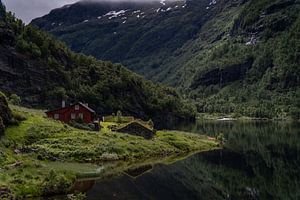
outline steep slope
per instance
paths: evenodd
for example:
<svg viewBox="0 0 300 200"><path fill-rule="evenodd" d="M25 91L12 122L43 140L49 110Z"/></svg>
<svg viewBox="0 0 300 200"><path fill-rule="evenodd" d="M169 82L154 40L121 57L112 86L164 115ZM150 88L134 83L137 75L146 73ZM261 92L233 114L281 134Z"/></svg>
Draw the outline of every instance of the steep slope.
<svg viewBox="0 0 300 200"><path fill-rule="evenodd" d="M175 123L181 120L193 119L195 115L192 107L187 105L174 90L160 85L156 85L129 71L120 65L96 60L95 58L73 53L65 45L46 34L30 26L24 26L21 20L15 19L9 12L0 22L0 90L10 94L15 93L22 97L22 101L25 105L51 108L59 106L62 99L67 99L69 102L80 101L88 102L100 115L110 114L120 109L124 114L128 114L145 119L152 118L158 127L166 127Z"/></svg>
<svg viewBox="0 0 300 200"><path fill-rule="evenodd" d="M11 122L12 117L10 109L9 109L7 101L4 95L0 91L0 137L4 134L4 130L7 125Z"/></svg>
<svg viewBox="0 0 300 200"><path fill-rule="evenodd" d="M108 59L119 62L150 79L163 82L177 87L197 102L199 112L210 112L233 113L257 117L283 117L290 115L299 118L300 109L299 104L300 95L299 88L300 83L299 44L299 0L264 0L260 1L250 0L191 0L189 1L178 1L148 4L134 4L135 7L126 7L122 4L116 4L115 7L110 7L111 3L86 3L82 2L54 10L50 14L35 20L31 23L50 32L67 43L73 50L90 54L102 59ZM102 13L95 11L105 9ZM78 15L79 11L82 15Z"/></svg>
<svg viewBox="0 0 300 200"><path fill-rule="evenodd" d="M33 24L44 30L48 31L64 41L74 50L106 60L111 60L115 62L122 62L126 67L146 76L148 78L155 78L156 74L165 71L164 66L177 49L184 45L189 40L195 37L203 23L213 16L215 12L210 12L205 8L210 4L210 0L196 1L187 2L179 0L177 1L158 1L122 2L124 3L104 1L102 2L85 1L53 10L50 14L38 19L32 21Z"/></svg>

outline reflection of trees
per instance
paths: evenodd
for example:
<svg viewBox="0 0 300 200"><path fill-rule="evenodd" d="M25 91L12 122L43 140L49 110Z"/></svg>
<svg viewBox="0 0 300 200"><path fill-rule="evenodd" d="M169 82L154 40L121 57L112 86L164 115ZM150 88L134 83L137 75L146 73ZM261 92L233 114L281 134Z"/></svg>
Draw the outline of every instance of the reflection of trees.
<svg viewBox="0 0 300 200"><path fill-rule="evenodd" d="M296 199L300 194L299 188L300 180L299 169L300 163L300 147L300 138L298 134L299 125L295 124L277 123L237 123L220 122L218 123L203 123L196 126L197 132L208 133L211 135L215 135L221 132L224 133L227 139L226 147L232 154L224 151L215 154L207 153L201 155L187 160L186 166L197 172L205 173L208 180L212 180L214 184L219 186L222 191L231 195L232 199L244 199L253 198L259 194L260 199ZM240 163L240 168L235 166ZM236 154L241 156L232 156Z"/></svg>

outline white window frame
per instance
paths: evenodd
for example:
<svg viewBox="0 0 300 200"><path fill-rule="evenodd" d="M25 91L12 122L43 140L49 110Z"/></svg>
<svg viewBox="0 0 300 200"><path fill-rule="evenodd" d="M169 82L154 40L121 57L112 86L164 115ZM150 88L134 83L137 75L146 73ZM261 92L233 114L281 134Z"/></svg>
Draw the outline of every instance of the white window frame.
<svg viewBox="0 0 300 200"><path fill-rule="evenodd" d="M54 113L54 119L58 120L60 116L57 112L55 115Z"/></svg>
<svg viewBox="0 0 300 200"><path fill-rule="evenodd" d="M75 105L75 110L79 110L79 105Z"/></svg>
<svg viewBox="0 0 300 200"><path fill-rule="evenodd" d="M71 113L71 119L74 120L76 119L76 114L75 113Z"/></svg>
<svg viewBox="0 0 300 200"><path fill-rule="evenodd" d="M84 119L84 114L83 113L79 113L78 117L81 119Z"/></svg>

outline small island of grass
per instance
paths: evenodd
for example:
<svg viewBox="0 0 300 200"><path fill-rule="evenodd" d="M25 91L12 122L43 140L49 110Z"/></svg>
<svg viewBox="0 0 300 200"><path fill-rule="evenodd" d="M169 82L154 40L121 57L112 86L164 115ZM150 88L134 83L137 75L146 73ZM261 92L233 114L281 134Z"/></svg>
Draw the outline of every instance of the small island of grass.
<svg viewBox="0 0 300 200"><path fill-rule="evenodd" d="M101 124L102 128L100 131L87 131L74 128L61 122L46 118L43 112L38 110L33 110L15 106L11 106L14 115L25 119L17 125L8 127L0 141L0 194L6 198L16 197L18 198L71 193L72 187L78 178L88 176L95 176L102 177L108 174L117 173L127 169L134 164L135 166L147 162L153 162L166 161L168 158L180 156L195 152L206 151L217 148L219 143L205 136L175 131L157 131L153 138L149 139L145 139L142 137L111 131L108 127L114 124L110 122L105 122Z"/></svg>

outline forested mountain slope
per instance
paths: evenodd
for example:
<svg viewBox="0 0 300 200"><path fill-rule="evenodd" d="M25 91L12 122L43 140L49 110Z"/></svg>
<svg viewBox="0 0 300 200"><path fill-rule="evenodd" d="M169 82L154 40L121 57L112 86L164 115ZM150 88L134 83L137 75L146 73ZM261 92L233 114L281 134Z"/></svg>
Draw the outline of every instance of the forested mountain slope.
<svg viewBox="0 0 300 200"><path fill-rule="evenodd" d="M279 117L292 116L299 119L300 111L299 107L300 97L299 91L300 79L299 37L300 21L300 0L190 0L188 1L166 1L149 4L129 4L101 3L78 3L54 10L48 15L31 22L39 27L50 32L67 43L73 50L90 54L102 59L107 59L122 63L127 67L153 80L163 82L178 88L198 103L198 112L210 112L233 113L255 117Z"/></svg>
<svg viewBox="0 0 300 200"><path fill-rule="evenodd" d="M95 109L99 115L115 113L120 109L124 114L128 114L145 119L152 118L158 127L165 127L181 120L192 119L196 116L193 107L187 105L174 90L145 80L140 76L128 70L119 64L114 64L110 62L99 61L92 57L74 53L63 44L47 34L36 29L31 26L24 26L21 20L14 18L11 13L6 13L1 7L0 32L0 90L8 94L15 93L21 97L24 105L45 108L52 108L60 106L62 99L66 99L68 102L81 101L89 103L91 107Z"/></svg>

